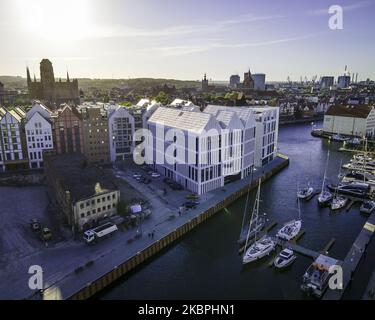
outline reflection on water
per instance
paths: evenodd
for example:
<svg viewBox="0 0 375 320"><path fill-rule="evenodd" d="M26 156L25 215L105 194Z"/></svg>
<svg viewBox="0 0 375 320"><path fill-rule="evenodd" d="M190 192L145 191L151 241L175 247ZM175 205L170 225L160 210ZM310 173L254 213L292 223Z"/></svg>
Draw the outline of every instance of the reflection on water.
<svg viewBox="0 0 375 320"><path fill-rule="evenodd" d="M267 258L254 264L243 266L236 242L239 236L246 197L228 207L229 213L222 212L183 238L179 243L103 294L102 299L297 299L306 298L300 290L302 275L312 261L308 258L299 255L293 266L281 271L268 266L272 258ZM297 185L303 185L309 182L316 188L321 188L322 179L329 145L328 141L310 136L311 125L303 125L286 126L280 129L279 144L279 151L290 156L290 166L272 179L262 185L260 212L266 212L269 220L274 220L281 224L298 216L296 196ZM332 214L328 208L319 209L316 198L308 202L301 202L301 215L306 233L298 243L315 250L321 250L331 238L336 238L336 243L331 250L331 255L336 258L343 259L367 218L359 214L359 206L354 206L347 212L343 210ZM371 267L375 265L375 245L371 242L365 262L361 265L354 282L346 294L346 298L361 298ZM341 160L345 163L350 159L350 155L338 152L336 146L332 144L330 159L327 172L327 183L336 182ZM255 190L250 197L253 202L255 195ZM270 233L275 234L277 227Z"/></svg>

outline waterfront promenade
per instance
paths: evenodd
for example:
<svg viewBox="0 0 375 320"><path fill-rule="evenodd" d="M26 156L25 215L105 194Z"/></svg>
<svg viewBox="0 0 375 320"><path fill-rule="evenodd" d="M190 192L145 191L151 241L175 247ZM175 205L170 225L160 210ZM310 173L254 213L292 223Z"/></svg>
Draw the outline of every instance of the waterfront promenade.
<svg viewBox="0 0 375 320"><path fill-rule="evenodd" d="M140 230L130 230L119 232L112 237L92 246L88 246L80 240L76 241L70 240L47 249L41 250L13 262L0 276L0 298L15 299L86 299L102 290L117 279L135 268L140 264L158 253L204 221L246 193L249 187L250 178L237 181L209 193L206 197L202 197L202 202L197 208L180 215L177 208L173 210L171 205L167 205L164 212L160 206L151 219L142 224L142 236L138 237ZM277 157L273 162L267 165L262 169L254 171L252 188L256 186L256 180L262 176L266 180L289 164L289 159L285 157ZM28 269L30 265L40 265L43 269L43 276L46 289L43 295L28 288ZM154 231L156 235L152 238L148 237L148 233ZM242 214L242 212L232 214Z"/></svg>

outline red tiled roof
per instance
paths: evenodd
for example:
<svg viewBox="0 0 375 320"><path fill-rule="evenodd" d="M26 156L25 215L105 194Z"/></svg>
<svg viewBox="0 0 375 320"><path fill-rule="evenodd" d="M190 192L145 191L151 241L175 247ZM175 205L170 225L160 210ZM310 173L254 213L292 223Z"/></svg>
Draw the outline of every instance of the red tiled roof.
<svg viewBox="0 0 375 320"><path fill-rule="evenodd" d="M338 116L347 117L363 118L367 118L373 107L374 106L368 105L334 105L330 107L326 113L326 115Z"/></svg>

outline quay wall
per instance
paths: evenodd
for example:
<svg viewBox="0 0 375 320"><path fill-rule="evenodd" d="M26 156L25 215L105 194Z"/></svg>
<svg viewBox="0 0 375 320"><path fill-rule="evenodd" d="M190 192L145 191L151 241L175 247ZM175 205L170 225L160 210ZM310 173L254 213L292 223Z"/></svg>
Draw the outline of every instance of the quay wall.
<svg viewBox="0 0 375 320"><path fill-rule="evenodd" d="M75 300L85 300L95 295L110 285L117 280L136 268L138 266L161 251L174 243L186 234L235 201L246 194L249 189L249 184L237 190L218 203L214 206L196 216L186 223L155 242L121 264L106 273L102 276L88 284L77 292L70 296L68 299ZM279 154L278 156L284 160L277 166L262 175L262 181L266 181L289 165L289 159L287 156ZM257 181L255 180L251 183L250 188L253 189L257 187Z"/></svg>

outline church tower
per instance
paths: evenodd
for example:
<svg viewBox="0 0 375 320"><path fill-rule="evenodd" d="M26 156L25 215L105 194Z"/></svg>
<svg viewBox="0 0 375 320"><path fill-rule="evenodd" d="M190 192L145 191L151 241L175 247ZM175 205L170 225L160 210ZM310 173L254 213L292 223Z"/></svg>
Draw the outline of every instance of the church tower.
<svg viewBox="0 0 375 320"><path fill-rule="evenodd" d="M30 87L32 80L31 82L30 70L29 72L29 67L27 67L27 82L28 88L30 91Z"/></svg>
<svg viewBox="0 0 375 320"><path fill-rule="evenodd" d="M51 62L47 59L43 59L40 64L41 83L42 85L43 94L46 99L50 101L54 101L54 93L55 81L53 67Z"/></svg>
<svg viewBox="0 0 375 320"><path fill-rule="evenodd" d="M202 80L202 91L204 92L208 91L208 85L209 87L208 83L208 80L206 76L206 72L204 75L204 78Z"/></svg>

